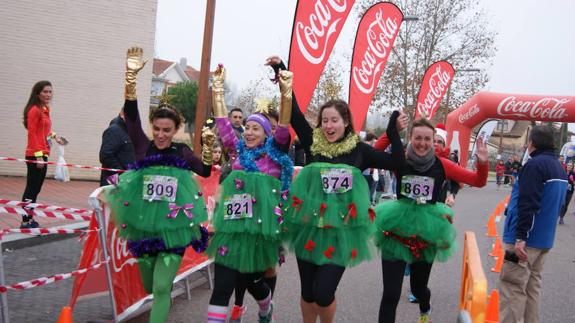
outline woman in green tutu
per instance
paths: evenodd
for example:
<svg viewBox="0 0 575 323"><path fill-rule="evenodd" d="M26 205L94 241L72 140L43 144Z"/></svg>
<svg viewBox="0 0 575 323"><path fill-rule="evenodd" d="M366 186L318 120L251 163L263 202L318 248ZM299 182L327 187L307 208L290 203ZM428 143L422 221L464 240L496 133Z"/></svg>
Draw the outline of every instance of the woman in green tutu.
<svg viewBox="0 0 575 323"><path fill-rule="evenodd" d="M478 187L486 185L488 167L486 146L481 138L477 138L477 171L473 172L465 169L445 158L436 156L434 146L435 129L427 120L421 119L414 122L410 135L410 143L407 148L407 163L397 171L397 200L381 204L376 207L376 244L381 251L384 292L380 305L379 322L395 322L396 308L400 298L404 272L406 264L410 264L411 272L410 279L412 292L419 302L420 310L420 323L429 322L430 307L430 291L427 286L433 260L446 261L453 252L456 233L452 225L453 213L449 206L439 202L444 184L448 179Z"/></svg>
<svg viewBox="0 0 575 323"><path fill-rule="evenodd" d="M215 260L214 288L208 309L208 322L225 322L230 298L237 282L247 282L247 290L257 301L259 308L259 322L271 322L273 309L271 301L272 293L264 278L264 273L269 267L274 267L280 256L281 236L283 220L282 207L287 201L287 194L293 170L293 164L287 153L281 150L289 141L288 125L291 100L291 73L287 72L283 73L280 81L281 87L281 103L279 124L273 135L270 121L264 114L256 113L247 117L242 139L238 140L228 119L223 94L223 85L225 77L225 69L220 65L214 74L213 88L213 105L216 122L222 143L229 150L232 157L232 171L221 184L220 194L212 222L215 233L206 252Z"/></svg>
<svg viewBox="0 0 575 323"><path fill-rule="evenodd" d="M198 252L202 252L207 245L208 233L200 224L208 219L204 200L190 171L204 177L210 176L212 160L212 148L215 137L209 129L205 128L203 134L202 161L196 157L187 145L173 142L173 138L182 123L182 119L179 113L164 103L150 114L150 122L152 126L153 140L149 141L142 128L136 98L136 75L144 65L142 48L132 48L128 50L125 101L123 111L128 133L134 147L136 163L130 166L128 171L120 176L114 188L107 192L107 198L120 236L127 240L130 253L137 258L143 286L146 292L153 293L154 299L150 316L150 322L166 322L170 307L172 284L180 265L186 247L191 246Z"/></svg>
<svg viewBox="0 0 575 323"><path fill-rule="evenodd" d="M335 292L346 267L354 265L371 258L369 243L373 233L374 212L370 209L369 188L361 172L368 168L391 169L402 166L404 162L403 148L394 123L399 114L397 111L392 114L387 131L392 144L392 154L377 151L367 144L360 142L358 136L354 132L350 109L346 102L339 100L332 100L320 107L316 129L312 129L303 116L294 97L292 107L291 125L295 130L306 153L306 159L311 163L300 171L290 189L291 201L289 210L286 215L287 239L297 257L301 286L301 298L300 303L304 323L315 322L318 316L322 322L333 322L336 310ZM269 57L267 64L272 66L277 73L285 68L278 56Z"/></svg>

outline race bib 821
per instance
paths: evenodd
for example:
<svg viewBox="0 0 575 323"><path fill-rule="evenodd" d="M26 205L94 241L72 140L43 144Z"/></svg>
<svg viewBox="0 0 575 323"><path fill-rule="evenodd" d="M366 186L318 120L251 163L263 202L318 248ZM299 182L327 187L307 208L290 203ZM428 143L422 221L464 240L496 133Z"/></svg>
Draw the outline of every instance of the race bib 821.
<svg viewBox="0 0 575 323"><path fill-rule="evenodd" d="M251 218L253 217L252 204L252 198L250 194L234 194L231 198L227 198L224 202L224 220L234 220L238 219Z"/></svg>
<svg viewBox="0 0 575 323"><path fill-rule="evenodd" d="M177 178L168 176L152 175L143 175L143 199L150 201L158 201L175 202L178 186L178 182Z"/></svg>
<svg viewBox="0 0 575 323"><path fill-rule="evenodd" d="M352 189L353 185L353 177L350 169L346 169L333 168L331 169L325 169L320 172L321 176L322 186L325 193L344 193Z"/></svg>
<svg viewBox="0 0 575 323"><path fill-rule="evenodd" d="M433 195L434 181L432 177L412 175L406 175L401 178L401 194L409 198L416 199L422 198L427 201L431 200Z"/></svg>

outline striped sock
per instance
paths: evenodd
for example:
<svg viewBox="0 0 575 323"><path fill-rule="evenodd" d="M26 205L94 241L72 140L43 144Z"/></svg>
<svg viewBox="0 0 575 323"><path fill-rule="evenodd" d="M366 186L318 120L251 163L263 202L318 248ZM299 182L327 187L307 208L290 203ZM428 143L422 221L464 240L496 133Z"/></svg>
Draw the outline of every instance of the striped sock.
<svg viewBox="0 0 575 323"><path fill-rule="evenodd" d="M270 292L267 297L261 300L257 301L257 302L259 306L259 315L261 316L267 316L270 310L271 298L271 292Z"/></svg>
<svg viewBox="0 0 575 323"><path fill-rule="evenodd" d="M208 310L207 318L207 322L220 323L225 323L227 315L228 307L226 306L209 305Z"/></svg>

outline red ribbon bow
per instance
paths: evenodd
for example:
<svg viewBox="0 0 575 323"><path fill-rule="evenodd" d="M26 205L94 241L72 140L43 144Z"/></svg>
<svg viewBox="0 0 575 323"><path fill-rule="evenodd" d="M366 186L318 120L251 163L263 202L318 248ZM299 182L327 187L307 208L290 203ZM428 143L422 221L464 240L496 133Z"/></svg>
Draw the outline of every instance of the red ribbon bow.
<svg viewBox="0 0 575 323"><path fill-rule="evenodd" d="M294 207L299 211L301 208L302 203L304 202L295 196L292 196L292 202L291 207Z"/></svg>
<svg viewBox="0 0 575 323"><path fill-rule="evenodd" d="M304 247L307 251L312 252L315 247L316 244L311 240L308 240Z"/></svg>
<svg viewBox="0 0 575 323"><path fill-rule="evenodd" d="M333 257L333 253L335 250L336 249L332 246L330 246L324 251L324 254L327 258L331 259Z"/></svg>
<svg viewBox="0 0 575 323"><path fill-rule="evenodd" d="M369 208L368 211L369 217L372 222L374 222L375 218L376 218L376 214L374 210L371 208Z"/></svg>
<svg viewBox="0 0 575 323"><path fill-rule="evenodd" d="M348 213L351 217L351 218L355 219L357 215L357 211L355 203L350 203L348 206Z"/></svg>
<svg viewBox="0 0 575 323"><path fill-rule="evenodd" d="M323 216L324 213L327 208L327 204L325 203L321 203L319 213L320 211L320 216Z"/></svg>

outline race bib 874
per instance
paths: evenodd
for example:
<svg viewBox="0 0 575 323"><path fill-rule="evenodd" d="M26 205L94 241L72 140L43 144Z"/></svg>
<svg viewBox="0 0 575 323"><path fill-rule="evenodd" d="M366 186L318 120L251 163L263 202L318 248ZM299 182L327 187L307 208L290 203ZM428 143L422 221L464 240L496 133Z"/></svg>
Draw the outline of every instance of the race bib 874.
<svg viewBox="0 0 575 323"><path fill-rule="evenodd" d="M178 186L178 182L177 178L168 176L152 175L144 175L143 180L143 199L150 201L158 201L175 202Z"/></svg>
<svg viewBox="0 0 575 323"><path fill-rule="evenodd" d="M406 175L401 178L401 194L409 198L416 199L422 199L427 201L431 200L433 195L434 181L432 177L412 175Z"/></svg>
<svg viewBox="0 0 575 323"><path fill-rule="evenodd" d="M352 189L353 185L353 179L352 175L351 170L347 169L331 168L333 169L325 169L320 172L321 176L322 186L325 193L344 193Z"/></svg>

